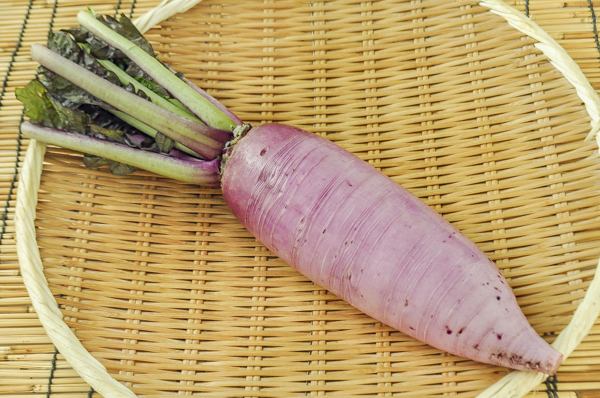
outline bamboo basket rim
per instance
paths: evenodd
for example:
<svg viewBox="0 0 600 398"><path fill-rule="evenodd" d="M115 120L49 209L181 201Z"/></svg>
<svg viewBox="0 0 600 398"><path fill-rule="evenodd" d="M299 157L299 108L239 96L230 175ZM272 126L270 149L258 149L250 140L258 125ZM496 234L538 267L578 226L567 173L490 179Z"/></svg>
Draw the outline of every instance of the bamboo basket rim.
<svg viewBox="0 0 600 398"><path fill-rule="evenodd" d="M27 150L19 178L15 216L16 247L23 280L35 310L49 338L77 373L96 391L106 398L137 397L130 389L113 378L102 364L89 353L65 322L44 274L44 269L36 239L35 220L38 192L46 148L45 144L32 140ZM536 23L519 11L501 0L482 0L480 4L506 20L512 27L536 40L535 46L548 57L551 64L572 84L591 118L591 129L585 141L595 138L600 147L600 98L576 63L560 45ZM597 270L600 265L600 259L593 280L569 323L551 345L567 358L588 334L600 313L600 279ZM526 395L544 380L545 374L535 372L513 371L479 394L477 398L498 397L518 398ZM159 5L134 21L142 33L178 13L185 12L203 0L163 0Z"/></svg>

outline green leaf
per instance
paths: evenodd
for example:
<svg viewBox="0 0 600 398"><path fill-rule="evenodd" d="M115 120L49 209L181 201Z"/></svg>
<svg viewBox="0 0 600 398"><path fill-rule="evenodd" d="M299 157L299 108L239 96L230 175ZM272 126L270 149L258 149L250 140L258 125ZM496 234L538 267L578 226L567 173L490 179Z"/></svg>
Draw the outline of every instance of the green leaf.
<svg viewBox="0 0 600 398"><path fill-rule="evenodd" d="M86 168L93 169L99 169L108 166L111 173L115 175L125 175L133 173L136 169L135 167L111 160L95 155L85 154L83 158L83 162Z"/></svg>
<svg viewBox="0 0 600 398"><path fill-rule="evenodd" d="M104 166L108 166L110 164L109 163L108 159L98 156L93 155L85 154L83 158L83 162L86 167L90 169L97 169Z"/></svg>
<svg viewBox="0 0 600 398"><path fill-rule="evenodd" d="M58 100L49 95L48 97L58 117L58 123L54 127L64 130L75 132L81 134L85 134L87 125L89 124L89 117L84 112L63 106Z"/></svg>
<svg viewBox="0 0 600 398"><path fill-rule="evenodd" d="M39 80L46 88L50 93L60 100L61 104L70 108L75 108L81 104L90 104L101 105L102 101L97 98L86 91L75 85L68 80L56 74L43 66L38 67L39 76Z"/></svg>
<svg viewBox="0 0 600 398"><path fill-rule="evenodd" d="M158 151L162 153L168 153L173 149L174 145L174 140L161 133L156 133L158 134L154 137L157 145Z"/></svg>
<svg viewBox="0 0 600 398"><path fill-rule="evenodd" d="M76 63L80 64L82 60L81 59L83 56L81 49L77 43L73 38L70 33L63 31L51 32L48 38L47 47L51 50Z"/></svg>
<svg viewBox="0 0 600 398"><path fill-rule="evenodd" d="M108 129L94 124L90 124L90 129L94 134L94 136L99 137L108 138L109 140L125 144L126 142L126 137L125 133L121 130L115 129Z"/></svg>
<svg viewBox="0 0 600 398"><path fill-rule="evenodd" d="M60 101L50 95L43 84L37 80L33 80L25 87L16 89L16 98L23 103L25 115L34 122L45 126L74 132L84 134L89 120L88 116L83 112L63 106Z"/></svg>
<svg viewBox="0 0 600 398"><path fill-rule="evenodd" d="M109 168L111 173L115 175L126 175L132 173L136 170L135 167L125 164L110 160L109 161Z"/></svg>
<svg viewBox="0 0 600 398"><path fill-rule="evenodd" d="M90 35L89 31L82 26L79 26L63 30L67 32L79 43L87 43L87 40Z"/></svg>
<svg viewBox="0 0 600 398"><path fill-rule="evenodd" d="M34 122L49 127L54 127L58 121L58 116L46 94L46 89L39 81L34 80L23 88L17 88L15 92L18 100L24 104L24 114Z"/></svg>
<svg viewBox="0 0 600 398"><path fill-rule="evenodd" d="M63 30L56 32L52 33L49 38L47 48L77 64L117 85L120 85L120 81L116 75L107 69L95 58L82 48L69 31Z"/></svg>

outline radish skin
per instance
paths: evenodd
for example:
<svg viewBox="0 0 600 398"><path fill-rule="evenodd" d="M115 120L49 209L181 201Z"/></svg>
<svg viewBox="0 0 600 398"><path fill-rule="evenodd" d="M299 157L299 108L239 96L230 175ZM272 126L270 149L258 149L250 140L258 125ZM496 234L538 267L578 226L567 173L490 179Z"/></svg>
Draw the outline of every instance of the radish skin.
<svg viewBox="0 0 600 398"><path fill-rule="evenodd" d="M293 127L275 124L257 126L236 144L225 166L222 179L224 197L234 214L251 233L274 253L307 277L372 317L421 341L459 356L509 368L555 374L563 356L542 339L529 324L522 312L510 287L498 269L476 245L415 196L362 160L325 139Z"/></svg>

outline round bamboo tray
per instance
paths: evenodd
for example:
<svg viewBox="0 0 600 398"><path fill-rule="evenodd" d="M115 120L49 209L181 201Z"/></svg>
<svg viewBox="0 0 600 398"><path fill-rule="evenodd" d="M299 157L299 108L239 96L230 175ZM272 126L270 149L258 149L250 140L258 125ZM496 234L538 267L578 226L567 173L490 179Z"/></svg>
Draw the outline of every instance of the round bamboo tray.
<svg viewBox="0 0 600 398"><path fill-rule="evenodd" d="M600 282L594 278L600 252L600 206L596 197L600 181L596 134L599 125L600 101L575 63L541 28L501 1L342 1L331 2L207 0L165 2L158 12L135 21L145 31L164 61L204 87L245 120L254 124L273 121L289 123L322 135L366 160L419 196L476 242L504 272L532 326L567 357L592 327L600 309ZM312 395L437 397L519 397L538 387L544 374L513 372L455 357L414 340L371 319L295 272L263 247L231 215L218 189L190 186L141 171L124 178L82 168L80 154L31 142L20 178L17 200L17 248L25 284L48 335L80 376L105 398L183 394L216 397L286 397Z"/></svg>

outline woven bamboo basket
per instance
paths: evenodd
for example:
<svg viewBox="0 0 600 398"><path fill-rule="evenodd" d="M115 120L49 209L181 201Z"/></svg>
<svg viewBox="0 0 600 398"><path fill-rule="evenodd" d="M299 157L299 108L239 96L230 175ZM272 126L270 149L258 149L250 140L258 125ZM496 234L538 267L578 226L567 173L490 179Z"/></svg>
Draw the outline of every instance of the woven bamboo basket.
<svg viewBox="0 0 600 398"><path fill-rule="evenodd" d="M532 326L567 357L589 331L599 313L599 282L594 277L600 254L600 166L596 139L600 102L576 64L541 28L501 1L387 0L374 2L342 0L332 2L207 0L165 3L156 13L137 20L164 61L209 91L248 123L285 122L322 135L367 161L423 199L482 248L505 274ZM17 208L17 247L24 280L39 317L55 345L85 381L105 397L188 395L213 397L376 396L431 397L518 397L538 388L545 375L507 370L449 355L374 321L284 264L252 237L230 213L218 189L187 185L141 171L123 178L83 168L80 154L31 142L20 178ZM64 9L73 16L84 4L73 0ZM73 26L75 18L64 18L55 28Z"/></svg>

